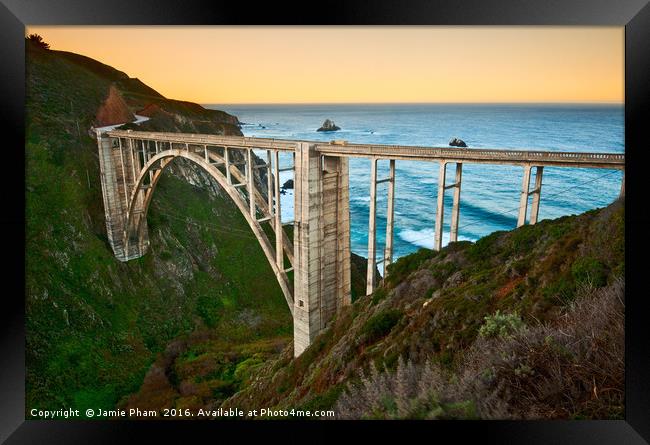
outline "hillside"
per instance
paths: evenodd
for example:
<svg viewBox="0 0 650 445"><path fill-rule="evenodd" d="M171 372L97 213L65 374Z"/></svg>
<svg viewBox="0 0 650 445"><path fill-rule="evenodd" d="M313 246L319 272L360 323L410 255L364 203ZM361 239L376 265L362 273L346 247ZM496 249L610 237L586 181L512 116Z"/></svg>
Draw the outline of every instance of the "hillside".
<svg viewBox="0 0 650 445"><path fill-rule="evenodd" d="M115 259L106 238L96 143L87 130L117 116L151 112L147 127L167 131L185 131L240 135L237 118L221 111L207 110L197 104L167 99L135 78L94 60L77 54L43 50L26 41L26 342L27 360L26 406L32 408L114 408L118 402L139 389L148 370L159 354L187 335L217 336L224 345L237 344L245 349L238 361L265 350L264 342L289 344L292 332L291 317L282 294L260 248L236 207L207 176L186 164L178 163L161 178L149 215L151 251L141 259L122 264Z"/></svg>
<svg viewBox="0 0 650 445"><path fill-rule="evenodd" d="M63 51L49 51L49 55L55 55L62 61L70 62L70 66L74 65L114 85L130 109L137 114L152 117L156 115L161 119L154 119L143 127L147 129L156 130L222 134L231 135L241 135L238 118L219 110L204 109L201 105L185 101L168 99L136 78L130 78L127 74L93 59L82 55ZM47 54L42 50L31 45L27 50L32 54Z"/></svg>
<svg viewBox="0 0 650 445"><path fill-rule="evenodd" d="M289 346L278 360L271 361L251 377L251 385L225 402L224 406L252 409L261 406L278 409L334 409L340 418L623 418L624 278L624 206L620 200L605 208L525 226L509 232L496 232L475 242L455 242L438 252L424 249L400 259L390 267L387 281L371 296L359 298L296 360Z"/></svg>

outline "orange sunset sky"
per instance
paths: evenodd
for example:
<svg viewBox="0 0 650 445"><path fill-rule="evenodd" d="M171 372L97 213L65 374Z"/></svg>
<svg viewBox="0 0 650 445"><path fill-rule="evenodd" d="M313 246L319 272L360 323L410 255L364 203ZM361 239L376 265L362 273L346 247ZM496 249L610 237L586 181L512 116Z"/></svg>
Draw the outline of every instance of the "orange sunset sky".
<svg viewBox="0 0 650 445"><path fill-rule="evenodd" d="M262 103L352 103L421 102L624 102L624 27L251 27L150 27L29 26L25 33L38 33L56 50L65 50L89 56L138 78L167 97L207 104Z"/></svg>

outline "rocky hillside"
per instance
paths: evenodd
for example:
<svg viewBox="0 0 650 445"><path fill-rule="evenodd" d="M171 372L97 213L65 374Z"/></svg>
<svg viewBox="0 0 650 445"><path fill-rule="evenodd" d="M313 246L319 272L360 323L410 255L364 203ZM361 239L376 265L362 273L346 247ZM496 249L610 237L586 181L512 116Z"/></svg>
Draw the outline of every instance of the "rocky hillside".
<svg viewBox="0 0 650 445"><path fill-rule="evenodd" d="M623 418L624 274L624 206L620 201L602 209L522 227L509 232L496 232L476 242L455 242L438 252L424 249L400 259L389 268L388 278L372 296L358 298L300 357L294 360L291 347L250 377L250 386L227 400L223 406L253 409L260 407L319 409L334 408L340 418Z"/></svg>
<svg viewBox="0 0 650 445"><path fill-rule="evenodd" d="M161 179L149 215L151 250L143 258L126 263L116 262L106 237L96 142L87 132L91 127L118 122L137 113L151 116L145 127L156 130L240 134L237 118L221 111L207 110L197 104L167 99L135 78L92 59L71 53L44 50L26 41L26 131L26 274L27 408L114 408L118 402L138 390L156 357L184 336L205 334L218 337L222 343L251 344L245 354L254 355L265 341L286 344L291 340L291 317L275 277L252 233L237 209L205 175L188 165L178 164Z"/></svg>

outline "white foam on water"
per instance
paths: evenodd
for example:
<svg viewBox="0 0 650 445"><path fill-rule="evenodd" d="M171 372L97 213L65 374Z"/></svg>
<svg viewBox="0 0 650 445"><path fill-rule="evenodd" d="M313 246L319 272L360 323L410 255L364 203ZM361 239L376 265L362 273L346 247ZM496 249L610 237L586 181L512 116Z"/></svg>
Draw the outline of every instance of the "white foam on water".
<svg viewBox="0 0 650 445"><path fill-rule="evenodd" d="M432 249L434 244L434 229L422 229L420 230L406 229L398 231L398 236L405 241L417 246Z"/></svg>
<svg viewBox="0 0 650 445"><path fill-rule="evenodd" d="M403 240L417 246L432 249L434 245L434 228L417 230L407 229L398 231L398 236ZM450 233L447 231L443 232L442 241L443 247L449 244ZM459 241L475 241L475 239L460 235L458 238Z"/></svg>
<svg viewBox="0 0 650 445"><path fill-rule="evenodd" d="M354 202L369 203L370 201L370 196L351 196L350 199L350 201Z"/></svg>

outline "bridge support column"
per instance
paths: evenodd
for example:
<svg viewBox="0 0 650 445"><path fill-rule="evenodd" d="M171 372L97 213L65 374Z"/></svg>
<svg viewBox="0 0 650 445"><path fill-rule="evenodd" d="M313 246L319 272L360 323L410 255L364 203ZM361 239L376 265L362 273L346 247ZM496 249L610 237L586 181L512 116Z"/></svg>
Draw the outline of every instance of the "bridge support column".
<svg viewBox="0 0 650 445"><path fill-rule="evenodd" d="M533 194L533 198L531 206L530 224L536 224L538 220L539 208L541 196L542 181L543 171L543 166L536 167L535 182L535 189L531 193Z"/></svg>
<svg viewBox="0 0 650 445"><path fill-rule="evenodd" d="M276 263L280 269L284 270L284 258L282 237L283 235L281 219L281 206L280 183L279 169L280 170L279 152L276 150L274 153L274 161L275 165L274 184L275 208L273 212L275 228ZM272 174L269 170L269 176Z"/></svg>
<svg viewBox="0 0 650 445"><path fill-rule="evenodd" d="M377 164L378 160L372 157L371 161L370 184L369 220L368 227L367 279L366 296L374 292L376 284L375 280L376 258L376 201L377 179Z"/></svg>
<svg viewBox="0 0 650 445"><path fill-rule="evenodd" d="M247 174L247 186L249 202L249 210L251 215L255 220L256 216L255 198L254 191L254 177L253 166L252 149L248 149L247 152L246 168Z"/></svg>
<svg viewBox="0 0 650 445"><path fill-rule="evenodd" d="M125 235L126 217L130 195L135 184L135 160L133 143L129 140L127 148L123 146L119 140L110 138L97 132L97 137L100 165L100 170L108 240L117 259L123 262L143 256L149 246L148 231L145 223L138 234L126 234L132 238L127 242ZM141 193L133 208L134 214L143 211L144 203ZM129 153L123 153L126 149Z"/></svg>
<svg viewBox="0 0 650 445"><path fill-rule="evenodd" d="M267 198L268 216L271 217L273 216L273 194L272 171L272 155L270 150L267 150L267 162L266 166L267 184Z"/></svg>
<svg viewBox="0 0 650 445"><path fill-rule="evenodd" d="M436 216L435 225L434 246L434 250L441 251L442 243L442 237L444 217L444 200L446 176L446 162L441 160L440 164L439 175Z"/></svg>
<svg viewBox="0 0 650 445"><path fill-rule="evenodd" d="M530 181L531 166L527 164L524 168L524 173L522 181L522 188L520 197L520 201L518 217L517 227L523 226L526 222L527 211Z"/></svg>
<svg viewBox="0 0 650 445"><path fill-rule="evenodd" d="M462 174L462 163L456 162L456 168L454 190L453 199L451 220L450 235L450 242L458 242L458 236L459 214L460 206L459 208L461 190Z"/></svg>
<svg viewBox="0 0 650 445"><path fill-rule="evenodd" d="M224 149L225 166L227 181L228 184L232 184L231 174L230 167L230 161L229 150L227 146L225 146Z"/></svg>
<svg viewBox="0 0 650 445"><path fill-rule="evenodd" d="M315 146L307 143L299 143L296 151L294 192L295 196L294 257L294 356L300 355L329 323L337 312L350 302L349 196L348 162L346 158L322 156L315 150Z"/></svg>
<svg viewBox="0 0 650 445"><path fill-rule="evenodd" d="M387 202L386 237L384 255L384 278L387 274L387 267L392 263L393 253L394 229L394 211L395 189L395 160L391 159L389 162L389 168L388 185Z"/></svg>

